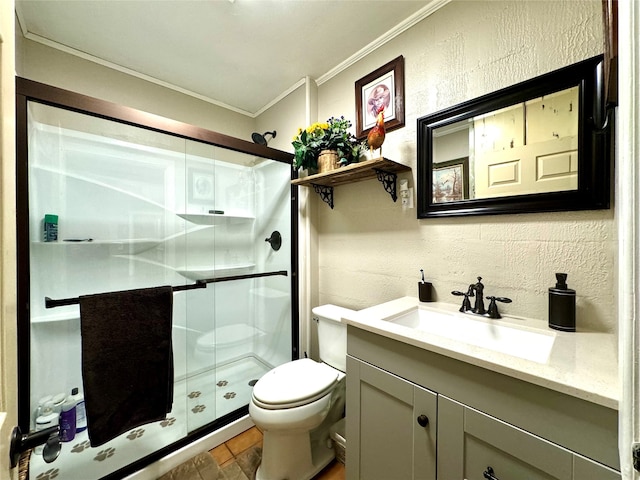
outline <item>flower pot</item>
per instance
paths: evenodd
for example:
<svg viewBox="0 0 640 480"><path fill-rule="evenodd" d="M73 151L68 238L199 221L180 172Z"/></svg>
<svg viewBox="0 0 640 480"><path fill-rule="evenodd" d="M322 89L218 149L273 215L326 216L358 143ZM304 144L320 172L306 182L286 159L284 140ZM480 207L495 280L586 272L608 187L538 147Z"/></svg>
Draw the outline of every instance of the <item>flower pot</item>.
<svg viewBox="0 0 640 480"><path fill-rule="evenodd" d="M318 173L323 173L331 171L339 168L338 160L339 162L338 152L335 150L322 150L319 155L317 160L318 168Z"/></svg>

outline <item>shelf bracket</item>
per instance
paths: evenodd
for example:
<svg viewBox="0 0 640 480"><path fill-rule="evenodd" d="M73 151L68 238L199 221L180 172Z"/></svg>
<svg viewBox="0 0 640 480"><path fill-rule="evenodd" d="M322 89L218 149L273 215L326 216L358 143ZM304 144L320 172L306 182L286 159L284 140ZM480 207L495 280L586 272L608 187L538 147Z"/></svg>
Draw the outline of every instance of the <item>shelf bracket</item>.
<svg viewBox="0 0 640 480"><path fill-rule="evenodd" d="M318 193L323 201L329 205L332 210L334 208L333 197L333 187L314 184L312 184L316 193Z"/></svg>
<svg viewBox="0 0 640 480"><path fill-rule="evenodd" d="M382 183L384 188L387 193L389 193L393 201L396 202L397 198L396 190L396 186L397 174L388 172L378 169L374 169L377 175L377 179Z"/></svg>

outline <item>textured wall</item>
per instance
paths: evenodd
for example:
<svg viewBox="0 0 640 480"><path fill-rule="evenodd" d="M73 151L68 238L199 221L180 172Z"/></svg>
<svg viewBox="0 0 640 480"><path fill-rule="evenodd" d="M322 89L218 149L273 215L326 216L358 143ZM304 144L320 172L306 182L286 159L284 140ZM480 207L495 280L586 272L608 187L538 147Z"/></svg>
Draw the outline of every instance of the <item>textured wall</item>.
<svg viewBox="0 0 640 480"><path fill-rule="evenodd" d="M616 230L614 210L416 220L416 209L403 211L399 203L393 203L378 181L372 180L335 188L334 210L320 203L314 222L318 233L319 255L318 287L320 303L333 303L358 309L406 295L416 295L420 268L424 268L428 278L434 285L438 300L457 303L450 290L462 290L481 274L487 295L509 296L515 302L500 309L508 314L547 319L547 289L555 284L555 272L567 272L569 287L577 289L578 329L616 330ZM601 1L454 1L319 87L319 119L341 114L355 118L353 82L399 55L405 56L405 127L388 134L383 149L384 156L412 167L412 173L403 174L414 188L416 183L416 119L455 104L602 53Z"/></svg>

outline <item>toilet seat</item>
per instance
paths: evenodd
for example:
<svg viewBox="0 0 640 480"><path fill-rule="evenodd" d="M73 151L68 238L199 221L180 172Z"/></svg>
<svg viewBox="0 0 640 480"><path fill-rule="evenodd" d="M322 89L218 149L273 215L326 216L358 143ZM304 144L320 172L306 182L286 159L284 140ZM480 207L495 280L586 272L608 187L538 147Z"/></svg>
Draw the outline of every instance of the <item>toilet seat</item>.
<svg viewBox="0 0 640 480"><path fill-rule="evenodd" d="M263 376L256 384L253 389L253 401L257 406L267 409L286 409L308 404L330 393L338 381L340 376L339 371L325 364L309 359L300 359L276 367Z"/></svg>

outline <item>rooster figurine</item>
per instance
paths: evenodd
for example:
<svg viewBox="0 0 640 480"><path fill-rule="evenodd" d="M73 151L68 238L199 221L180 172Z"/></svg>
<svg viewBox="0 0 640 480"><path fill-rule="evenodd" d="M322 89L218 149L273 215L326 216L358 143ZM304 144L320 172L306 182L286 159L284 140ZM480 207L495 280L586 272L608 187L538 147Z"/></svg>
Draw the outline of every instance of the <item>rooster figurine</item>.
<svg viewBox="0 0 640 480"><path fill-rule="evenodd" d="M380 157L382 156L381 147L385 139L384 112L384 106L380 106L377 110L377 116L376 123L371 129L368 134L367 139L367 143L369 147L372 157L373 155L373 151L380 148Z"/></svg>

